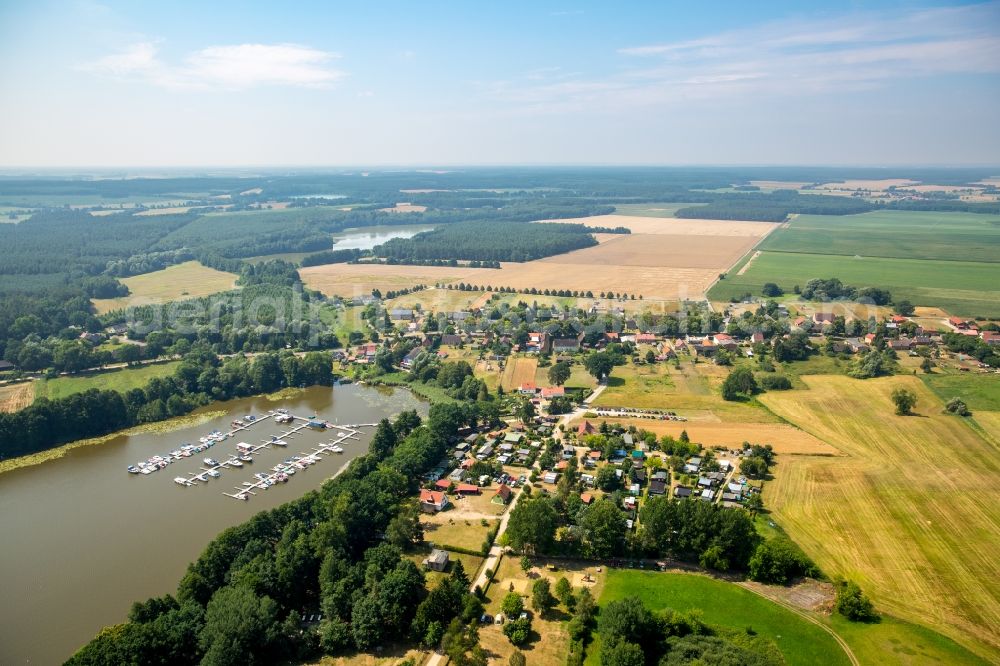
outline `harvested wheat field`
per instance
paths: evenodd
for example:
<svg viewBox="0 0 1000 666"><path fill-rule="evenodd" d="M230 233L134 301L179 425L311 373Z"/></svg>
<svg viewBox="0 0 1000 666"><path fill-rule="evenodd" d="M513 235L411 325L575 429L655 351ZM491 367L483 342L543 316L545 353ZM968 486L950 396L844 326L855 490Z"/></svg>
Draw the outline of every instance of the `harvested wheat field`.
<svg viewBox="0 0 1000 666"><path fill-rule="evenodd" d="M454 267L438 267L376 264L330 264L300 269L300 275L307 286L325 294L346 297L366 295L376 288L382 291L395 290L421 284L431 285L467 280L475 274L494 284L501 284L501 269L493 269Z"/></svg>
<svg viewBox="0 0 1000 666"><path fill-rule="evenodd" d="M572 223L592 227L626 227L634 234L652 234L706 236L764 237L779 225L775 223L766 222L701 219L667 218L610 214L580 218L543 220L549 223Z"/></svg>
<svg viewBox="0 0 1000 666"><path fill-rule="evenodd" d="M20 410L30 405L33 401L35 396L34 387L34 382L29 381L12 384L8 384L0 386L0 413L12 413Z"/></svg>
<svg viewBox="0 0 1000 666"><path fill-rule="evenodd" d="M729 448L741 447L744 442L755 444L771 444L777 454L834 456L843 455L840 451L810 434L787 424L763 423L730 423L682 422L645 419L608 417L585 419L596 425L601 422L618 423L626 427L631 425L654 433L658 436L669 435L673 437L679 437L682 431L686 431L691 441L702 444L707 447L722 446Z"/></svg>
<svg viewBox="0 0 1000 666"><path fill-rule="evenodd" d="M904 187L917 184L917 181L906 179L851 179L838 182L832 182L818 185L816 189L827 190L848 190L852 191L858 189L876 191L882 191L886 190L890 187Z"/></svg>
<svg viewBox="0 0 1000 666"><path fill-rule="evenodd" d="M657 231L619 235L595 234L600 245L524 263L503 262L500 269L392 265L336 264L306 268L299 271L307 285L328 295L355 296L370 293L375 287L383 291L425 284L465 282L482 287L511 287L518 290L543 289L641 294L644 299L669 300L700 298L716 278L750 250L777 225L769 223L632 217L612 215L561 221L604 226L634 225L636 229L653 229Z"/></svg>
<svg viewBox="0 0 1000 666"><path fill-rule="evenodd" d="M915 377L901 376L862 381L842 376L803 376L809 390L766 393L759 399L778 415L843 451L846 458L790 457L780 461L773 481L765 486L764 499L786 531L810 554L827 574L855 578L884 611L938 630L991 660L1000 660L1000 550L1000 497L991 481L1000 476L1000 452L959 418L942 414L942 402ZM905 387L918 395L917 416L896 417L889 393L896 387Z"/></svg>
<svg viewBox="0 0 1000 666"><path fill-rule="evenodd" d="M501 385L505 391L511 391L516 390L523 384L535 382L535 375L537 367L537 357L512 357L508 359L501 377Z"/></svg>
<svg viewBox="0 0 1000 666"><path fill-rule="evenodd" d="M206 296L235 288L237 276L231 273L220 271L204 266L196 261L188 261L165 269L122 279L131 292L129 296L110 299L94 299L93 303L98 314L137 305L156 303Z"/></svg>

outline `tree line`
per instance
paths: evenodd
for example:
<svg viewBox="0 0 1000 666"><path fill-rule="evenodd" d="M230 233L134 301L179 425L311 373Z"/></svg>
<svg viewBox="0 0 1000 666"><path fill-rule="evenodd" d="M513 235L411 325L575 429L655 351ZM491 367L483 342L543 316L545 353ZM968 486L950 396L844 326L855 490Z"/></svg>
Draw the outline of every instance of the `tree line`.
<svg viewBox="0 0 1000 666"><path fill-rule="evenodd" d="M125 391L92 389L54 400L42 397L18 412L0 414L0 457L7 458L41 451L72 441L105 435L137 424L154 422L186 414L210 402L272 392L283 387L333 384L332 357L328 352L310 352L300 358L289 352L262 354L252 359L241 357L221 359L205 345L197 345L187 353L171 376L151 379L144 387Z"/></svg>

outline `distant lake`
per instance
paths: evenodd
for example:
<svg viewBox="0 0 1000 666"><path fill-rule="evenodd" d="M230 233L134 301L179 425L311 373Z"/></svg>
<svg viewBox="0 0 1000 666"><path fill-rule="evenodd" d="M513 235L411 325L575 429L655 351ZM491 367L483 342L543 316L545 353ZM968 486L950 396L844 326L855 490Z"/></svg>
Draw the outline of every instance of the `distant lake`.
<svg viewBox="0 0 1000 666"><path fill-rule="evenodd" d="M394 225L390 226L378 226L347 229L343 232L333 235L334 244L333 249L337 250L344 249L350 249L369 250L394 238L410 238L422 232L434 230L435 225Z"/></svg>
<svg viewBox="0 0 1000 666"><path fill-rule="evenodd" d="M289 197L295 199L320 199L335 200L348 198L348 195L334 194L312 194L308 195L300 195Z"/></svg>

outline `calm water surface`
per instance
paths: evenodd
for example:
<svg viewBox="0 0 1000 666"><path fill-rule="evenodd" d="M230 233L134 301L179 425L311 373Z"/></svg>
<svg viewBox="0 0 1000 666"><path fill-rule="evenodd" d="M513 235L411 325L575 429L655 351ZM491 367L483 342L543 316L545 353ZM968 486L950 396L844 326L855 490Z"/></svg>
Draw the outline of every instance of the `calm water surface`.
<svg viewBox="0 0 1000 666"><path fill-rule="evenodd" d="M148 476L127 474L126 467L152 455L166 453L217 428L225 432L234 418L282 407L301 417L315 415L339 423L372 423L411 408L426 414L426 405L407 391L359 386L314 387L293 398L275 402L259 397L209 405L203 411L224 410L226 415L203 424L166 433L116 437L108 443L71 450L64 458L0 475L0 664L60 664L103 627L123 621L133 601L174 592L188 565L221 530L243 522L257 512L297 498L335 474L347 461L366 451L373 428L365 428L360 440L345 440L343 456L331 456L243 503L223 495L259 472L332 436L306 429L290 440L287 449L264 449L241 469L222 470L222 477L194 487L179 487L172 479L197 471L204 457L228 459L241 439L253 443L288 429L271 420Z"/></svg>
<svg viewBox="0 0 1000 666"><path fill-rule="evenodd" d="M387 226L358 227L333 235L333 250L350 249L368 250L395 238L410 238L422 232L434 230L435 225L389 225Z"/></svg>

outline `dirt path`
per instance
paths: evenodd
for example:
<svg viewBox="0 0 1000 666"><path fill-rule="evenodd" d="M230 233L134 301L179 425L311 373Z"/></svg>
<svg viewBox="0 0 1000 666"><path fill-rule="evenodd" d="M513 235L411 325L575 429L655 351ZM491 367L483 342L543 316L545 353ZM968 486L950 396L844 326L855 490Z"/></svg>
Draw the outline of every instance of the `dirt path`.
<svg viewBox="0 0 1000 666"><path fill-rule="evenodd" d="M861 666L860 662L854 654L849 645L832 629L807 613L784 601L784 600L764 594L753 586L744 582L736 582L734 583L745 589L783 607L819 627L832 636L842 648L848 658L854 666Z"/></svg>
<svg viewBox="0 0 1000 666"><path fill-rule="evenodd" d="M756 258L757 259L761 254L761 251L757 250L759 251L755 251L748 261L743 265L737 273L737 276L744 274Z"/></svg>

